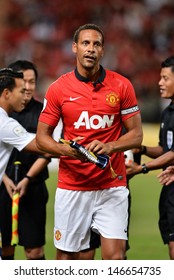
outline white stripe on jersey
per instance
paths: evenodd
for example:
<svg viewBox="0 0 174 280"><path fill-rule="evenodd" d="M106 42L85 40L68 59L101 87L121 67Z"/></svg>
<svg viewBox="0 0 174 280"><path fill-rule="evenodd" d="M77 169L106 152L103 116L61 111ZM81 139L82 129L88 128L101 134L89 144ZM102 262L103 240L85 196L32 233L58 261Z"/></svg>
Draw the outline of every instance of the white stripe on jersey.
<svg viewBox="0 0 174 280"><path fill-rule="evenodd" d="M127 109L121 110L121 115L126 115L131 113L136 112L140 109L139 108L137 105L133 107Z"/></svg>

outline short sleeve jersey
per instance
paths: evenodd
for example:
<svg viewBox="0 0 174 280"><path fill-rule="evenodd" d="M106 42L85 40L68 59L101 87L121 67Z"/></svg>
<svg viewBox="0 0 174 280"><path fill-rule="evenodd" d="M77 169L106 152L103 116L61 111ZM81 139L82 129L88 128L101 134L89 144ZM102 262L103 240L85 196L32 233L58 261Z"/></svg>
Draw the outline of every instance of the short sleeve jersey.
<svg viewBox="0 0 174 280"><path fill-rule="evenodd" d="M5 111L4 109L0 108L0 184L6 168L6 167L12 151L14 147L16 148L20 151L35 138L35 134L29 133L15 120L14 119L9 117Z"/></svg>
<svg viewBox="0 0 174 280"><path fill-rule="evenodd" d="M123 122L134 115L140 113L137 104L135 93L132 85L128 79L110 70L106 70L101 67L101 75L96 83L93 83L79 74L77 70L68 73L63 75L50 85L45 97L43 110L38 121L45 123L50 126L56 127L60 118L62 117L64 138L69 140L81 135L85 138L78 143L85 145L95 139L104 142L116 141L121 135ZM79 160L75 160L65 156L60 159L58 179L58 187L66 189L79 190L95 190L119 186L126 186L126 177L124 157L123 152L117 152L110 155L110 162L112 167L117 175L115 179L111 176L110 164L103 170L92 163L83 163Z"/></svg>
<svg viewBox="0 0 174 280"><path fill-rule="evenodd" d="M35 134L37 129L38 119L43 106L43 104L33 98L32 98L25 108L20 112L13 112L10 116L14 119L18 121L28 132L33 133ZM18 151L17 149L13 149L6 170L6 174L12 179L14 179L14 161L20 161L22 164L22 175L27 174L27 173L30 168L34 163L40 156L39 154L23 151ZM30 182L30 186L37 181L38 185L41 181L41 183L44 181L48 178L48 169L46 166L35 178L34 180Z"/></svg>

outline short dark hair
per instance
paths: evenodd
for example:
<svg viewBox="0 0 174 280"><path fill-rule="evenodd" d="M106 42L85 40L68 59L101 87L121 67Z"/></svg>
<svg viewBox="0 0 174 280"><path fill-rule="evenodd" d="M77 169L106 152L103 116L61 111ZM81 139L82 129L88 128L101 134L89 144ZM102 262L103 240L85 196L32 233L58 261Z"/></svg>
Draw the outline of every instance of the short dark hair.
<svg viewBox="0 0 174 280"><path fill-rule="evenodd" d="M6 88L10 90L11 91L15 88L16 84L15 82L15 78L18 78L23 79L23 73L18 71L14 71L13 69L9 68L1 68L0 71L0 96L5 88Z"/></svg>
<svg viewBox="0 0 174 280"><path fill-rule="evenodd" d="M162 62L161 65L162 68L169 67L170 67L172 72L174 72L174 56L171 56L169 57Z"/></svg>
<svg viewBox="0 0 174 280"><path fill-rule="evenodd" d="M9 67L16 71L21 71L30 69L34 71L36 79L36 80L38 79L38 75L37 66L33 63L27 60L18 60L8 65L8 67Z"/></svg>
<svg viewBox="0 0 174 280"><path fill-rule="evenodd" d="M78 41L79 37L79 33L83 30L95 30L99 32L101 34L102 38L102 45L104 45L104 34L100 27L99 26L94 24L89 23L84 25L83 25L78 28L75 32L73 38L73 40L76 44Z"/></svg>

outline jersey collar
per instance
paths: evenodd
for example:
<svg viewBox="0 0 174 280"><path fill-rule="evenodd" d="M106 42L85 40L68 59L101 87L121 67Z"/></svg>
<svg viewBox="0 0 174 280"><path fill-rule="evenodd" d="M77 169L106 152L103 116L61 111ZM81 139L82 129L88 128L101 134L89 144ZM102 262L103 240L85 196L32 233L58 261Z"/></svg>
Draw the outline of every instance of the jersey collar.
<svg viewBox="0 0 174 280"><path fill-rule="evenodd" d="M102 82L103 82L106 75L106 72L104 68L100 65L100 75L97 81L93 83L94 87L98 84L102 84ZM82 76L78 71L76 67L75 69L75 75L78 80L86 83L90 82L90 79L87 78Z"/></svg>

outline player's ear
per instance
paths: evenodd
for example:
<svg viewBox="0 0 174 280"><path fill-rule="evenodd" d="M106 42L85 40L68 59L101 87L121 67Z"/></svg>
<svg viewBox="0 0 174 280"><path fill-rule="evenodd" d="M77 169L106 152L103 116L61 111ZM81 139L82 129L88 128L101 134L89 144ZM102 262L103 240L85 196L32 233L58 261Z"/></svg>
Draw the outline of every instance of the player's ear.
<svg viewBox="0 0 174 280"><path fill-rule="evenodd" d="M5 88L2 93L2 94L6 100L7 99L8 99L11 93L9 89Z"/></svg>
<svg viewBox="0 0 174 280"><path fill-rule="evenodd" d="M72 44L72 51L73 53L77 53L77 45L74 41Z"/></svg>
<svg viewBox="0 0 174 280"><path fill-rule="evenodd" d="M104 47L102 48L101 57L105 56L104 55Z"/></svg>

